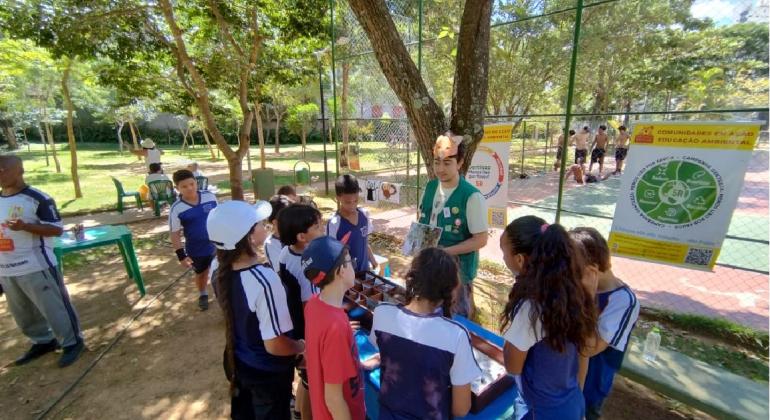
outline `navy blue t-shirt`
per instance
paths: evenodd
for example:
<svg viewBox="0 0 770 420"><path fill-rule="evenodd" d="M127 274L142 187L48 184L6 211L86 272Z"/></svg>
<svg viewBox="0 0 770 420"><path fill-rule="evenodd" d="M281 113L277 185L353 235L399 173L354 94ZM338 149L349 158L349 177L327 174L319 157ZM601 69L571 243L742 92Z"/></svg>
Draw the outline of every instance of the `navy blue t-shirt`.
<svg viewBox="0 0 770 420"><path fill-rule="evenodd" d="M192 204L185 201L180 197L172 206L169 213L169 227L171 232L176 232L182 229L185 239L185 249L187 254L192 257L196 257L209 256L213 254L215 249L209 239L206 224L208 213L217 206L216 196L208 191L199 191L198 194L199 199L197 204Z"/></svg>
<svg viewBox="0 0 770 420"><path fill-rule="evenodd" d="M367 213L362 209L358 207L358 222L355 226L347 219L343 217L337 211L327 224L327 234L345 244L349 247L350 256L355 262L355 272L362 272L369 269L368 246L368 235L373 232L373 226Z"/></svg>

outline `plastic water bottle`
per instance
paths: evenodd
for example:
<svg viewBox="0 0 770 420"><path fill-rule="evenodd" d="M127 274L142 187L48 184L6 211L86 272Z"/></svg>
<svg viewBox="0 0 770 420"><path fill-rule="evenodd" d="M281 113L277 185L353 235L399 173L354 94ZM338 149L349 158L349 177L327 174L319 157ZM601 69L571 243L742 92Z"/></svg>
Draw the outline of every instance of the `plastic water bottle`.
<svg viewBox="0 0 770 420"><path fill-rule="evenodd" d="M660 345L661 337L659 328L656 326L647 334L644 345L643 353L643 357L646 361L651 362L655 362Z"/></svg>

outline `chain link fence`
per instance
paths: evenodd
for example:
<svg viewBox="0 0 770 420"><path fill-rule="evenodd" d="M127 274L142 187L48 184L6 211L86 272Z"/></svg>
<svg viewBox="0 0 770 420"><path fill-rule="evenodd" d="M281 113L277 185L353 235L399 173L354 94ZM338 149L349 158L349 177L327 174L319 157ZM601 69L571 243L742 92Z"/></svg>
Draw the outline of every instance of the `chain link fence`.
<svg viewBox="0 0 770 420"><path fill-rule="evenodd" d="M764 56L738 41L742 35L756 42L757 22L767 22L766 0L733 1L730 12L718 15L698 3L632 0L547 1L499 0L494 3L490 40L488 123L504 122L514 124L509 158L508 219L534 213L552 222L558 213L565 227L591 226L608 236L614 214L621 177L608 175L616 169L614 143L618 124L631 128L639 121L768 121L767 49L765 40ZM768 142L766 125L751 160L723 248L713 272L703 272L613 256L613 270L636 290L643 305L719 318L766 330L768 321ZM414 209L427 178L402 105L385 80L365 34L344 0L337 0L334 7L335 58L333 64L335 111L334 137L343 155L341 172L349 172L364 180L400 184L400 199L377 206ZM450 110L456 39L463 2L399 0L386 2L402 39L420 71L432 96L448 115ZM556 159L559 136L568 128L577 130L587 125L594 134L599 125L605 125L610 139L601 173L596 162L590 170L601 182L582 185L569 178L560 186L561 169ZM574 147L567 147L563 157L569 165L574 161ZM564 198L559 206L560 187Z"/></svg>

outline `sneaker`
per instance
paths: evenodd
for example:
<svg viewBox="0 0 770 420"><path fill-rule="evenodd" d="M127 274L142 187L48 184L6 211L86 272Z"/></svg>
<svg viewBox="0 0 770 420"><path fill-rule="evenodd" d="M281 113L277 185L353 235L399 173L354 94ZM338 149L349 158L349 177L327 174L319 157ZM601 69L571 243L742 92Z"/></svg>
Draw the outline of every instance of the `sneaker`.
<svg viewBox="0 0 770 420"><path fill-rule="evenodd" d="M19 366L24 365L50 352L57 350L59 346L58 340L54 339L46 343L39 343L33 344L27 352L19 358L15 360L14 365Z"/></svg>
<svg viewBox="0 0 770 420"><path fill-rule="evenodd" d="M75 345L67 346L62 348L63 351L58 363L58 367L62 368L66 367L72 364L80 357L82 353L85 348L84 343L82 339L78 339Z"/></svg>
<svg viewBox="0 0 770 420"><path fill-rule="evenodd" d="M209 309L208 295L200 295L198 301L198 305L201 310L201 311L205 311Z"/></svg>

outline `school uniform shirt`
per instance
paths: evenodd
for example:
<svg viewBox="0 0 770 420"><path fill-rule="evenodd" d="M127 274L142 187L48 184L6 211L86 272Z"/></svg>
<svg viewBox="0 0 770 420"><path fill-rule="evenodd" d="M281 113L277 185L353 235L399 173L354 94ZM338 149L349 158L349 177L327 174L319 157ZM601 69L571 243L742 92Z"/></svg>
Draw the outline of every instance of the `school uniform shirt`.
<svg viewBox="0 0 770 420"><path fill-rule="evenodd" d="M278 274L280 269L279 264L279 258L284 245L279 238L278 238L273 235L269 235L266 239L263 245L263 249L268 262L271 268Z"/></svg>
<svg viewBox="0 0 770 420"><path fill-rule="evenodd" d="M305 357L307 361L307 367L311 406L314 420L332 420L333 418L326 404L324 396L324 384L342 384L343 396L353 420L365 420L366 416L363 381L359 365L359 358L357 348L346 312L343 309L327 304L316 294L307 303L304 310L306 322L306 344Z"/></svg>
<svg viewBox="0 0 770 420"><path fill-rule="evenodd" d="M0 196L0 275L5 277L20 276L56 267L56 260L52 250L53 238L38 235L25 231L14 231L9 228L6 221L20 218L25 223L39 223L62 227L61 219L53 199L43 192L27 185L24 189L10 196Z"/></svg>
<svg viewBox="0 0 770 420"><path fill-rule="evenodd" d="M469 384L478 378L482 372L474 357L469 333L462 325L437 313L427 315L417 314L400 305L382 303L374 311L370 340L379 348L381 360L380 373L381 378L379 398L380 408L379 419L451 419L451 387Z"/></svg>
<svg viewBox="0 0 770 420"><path fill-rule="evenodd" d="M543 339L542 322L538 319L533 326L530 317L531 302L527 300L518 303L514 309L511 324L504 334L504 339L519 350L528 352L521 375L521 393L529 411L524 418L551 419L582 419L585 411L583 396L577 380L578 366L578 355L577 348L573 343L568 343L564 352L558 352L549 346Z"/></svg>
<svg viewBox="0 0 770 420"><path fill-rule="evenodd" d="M368 214L364 209L358 208L358 222L355 226L347 219L343 217L337 211L327 224L327 235L332 237L347 245L350 251L350 255L355 261L354 267L356 272L368 271L370 264L368 250L368 235L374 231L372 223Z"/></svg>
<svg viewBox="0 0 770 420"><path fill-rule="evenodd" d="M305 327L303 308L303 303L307 302L313 295L317 294L321 291L307 279L302 268L301 259L301 253L297 253L292 250L290 246L285 246L282 250L279 257L279 275L286 292L288 307L295 329L291 336L295 339L304 339Z"/></svg>
<svg viewBox="0 0 770 420"><path fill-rule="evenodd" d="M640 306L634 293L626 284L611 291L597 293L596 297L600 313L598 320L599 336L609 345L605 350L589 359L589 367L584 388L584 394L587 406L600 404L607 396L612 386L614 375L620 370L628 344L630 335L638 318Z"/></svg>
<svg viewBox="0 0 770 420"><path fill-rule="evenodd" d="M233 316L233 327L236 359L251 368L258 370L274 372L289 370L294 366L294 356L274 356L267 352L263 342L293 331L293 324L287 308L285 292L277 275L270 269L262 265L258 264L247 268L233 271L231 281L231 305Z"/></svg>
<svg viewBox="0 0 770 420"><path fill-rule="evenodd" d="M198 191L198 204L192 204L185 201L180 196L177 200L171 207L169 214L169 228L171 232L177 232L182 228L185 239L185 249L187 254L192 257L209 256L213 254L215 249L213 244L209 241L206 225L208 214L211 210L217 206L216 196L208 191Z"/></svg>

